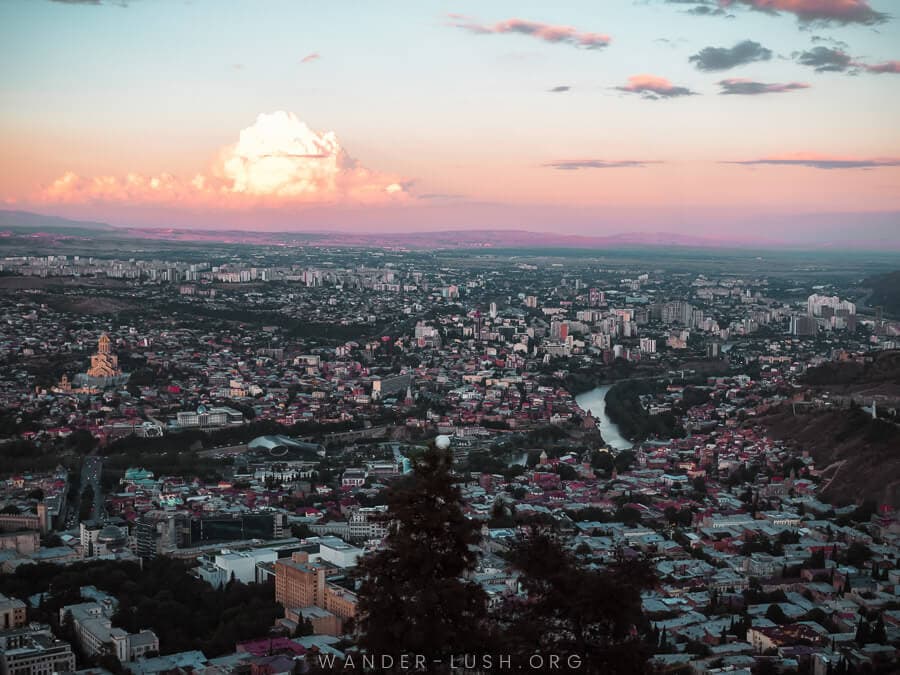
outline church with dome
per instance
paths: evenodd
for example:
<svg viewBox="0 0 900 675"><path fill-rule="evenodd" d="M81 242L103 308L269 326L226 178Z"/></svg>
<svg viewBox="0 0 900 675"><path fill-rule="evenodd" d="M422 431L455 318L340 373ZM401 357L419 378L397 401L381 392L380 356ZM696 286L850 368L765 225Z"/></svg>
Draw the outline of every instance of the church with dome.
<svg viewBox="0 0 900 675"><path fill-rule="evenodd" d="M97 350L91 357L91 364L86 373L80 373L74 376L72 383L75 387L94 390L126 384L129 377L129 373L123 373L118 363L118 358L113 350L111 338L104 332L99 338Z"/></svg>

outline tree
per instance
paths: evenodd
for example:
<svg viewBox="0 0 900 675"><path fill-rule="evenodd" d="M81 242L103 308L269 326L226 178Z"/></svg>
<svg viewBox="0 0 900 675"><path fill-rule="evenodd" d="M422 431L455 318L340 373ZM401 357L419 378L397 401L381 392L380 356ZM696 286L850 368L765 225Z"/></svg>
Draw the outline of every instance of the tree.
<svg viewBox="0 0 900 675"><path fill-rule="evenodd" d="M766 612L766 618L775 623L780 625L786 623L787 618L779 605L773 603L768 608Z"/></svg>
<svg viewBox="0 0 900 675"><path fill-rule="evenodd" d="M90 432L85 429L76 429L66 438L66 445L71 448L76 452L83 455L89 454L97 445L97 441Z"/></svg>
<svg viewBox="0 0 900 675"><path fill-rule="evenodd" d="M446 451L430 448L417 463L410 478L395 485L389 492L387 518L390 524L383 548L363 559L358 566L360 646L372 654L398 656L403 653L423 654L430 665L443 661L448 667L450 654L477 653L486 641L487 598L480 586L461 577L475 568L477 553L473 550L480 538L478 526L463 515L461 492L454 483L450 469L452 458Z"/></svg>
<svg viewBox="0 0 900 675"><path fill-rule="evenodd" d="M302 539L308 538L314 536L313 532L310 528L308 524L304 523L300 523L298 524L291 524L291 532L292 536Z"/></svg>
<svg viewBox="0 0 900 675"><path fill-rule="evenodd" d="M488 522L489 526L493 528L510 528L515 527L515 508L512 504L508 508L502 499L497 499L494 503L491 510L491 516Z"/></svg>
<svg viewBox="0 0 900 675"><path fill-rule="evenodd" d="M294 637L298 637L310 635L314 635L314 629L313 625L311 621L308 617L305 617L302 622L297 625L295 632Z"/></svg>
<svg viewBox="0 0 900 675"><path fill-rule="evenodd" d="M807 561L804 567L808 569L823 569L825 566L825 558L824 551L820 549L813 552Z"/></svg>
<svg viewBox="0 0 900 675"><path fill-rule="evenodd" d="M855 635L855 641L860 647L871 642L871 633L869 623L864 619L860 617Z"/></svg>
<svg viewBox="0 0 900 675"><path fill-rule="evenodd" d="M532 528L530 532L511 547L509 558L511 565L520 572L519 582L526 595L508 600L498 613L503 631L499 639L500 649L517 656L522 663L533 653L558 654L564 663L569 656L579 656L586 672L642 673L650 650L638 641L636 627L641 621L641 590L654 585L654 575L648 563L640 561L618 563L599 569L589 565L561 542L558 537L545 528Z"/></svg>
<svg viewBox="0 0 900 675"><path fill-rule="evenodd" d="M693 481L692 486L695 492L700 495L704 495L707 493L707 489L706 482L703 476L697 476Z"/></svg>
<svg viewBox="0 0 900 675"><path fill-rule="evenodd" d="M557 472L559 475L561 480L568 481L575 480L578 478L578 474L574 467L567 464L561 463L557 466Z"/></svg>
<svg viewBox="0 0 900 675"><path fill-rule="evenodd" d="M887 640L886 631L882 615L880 613L871 631L871 640L876 643L881 644L886 644Z"/></svg>
<svg viewBox="0 0 900 675"><path fill-rule="evenodd" d="M872 552L866 545L860 542L851 543L846 552L846 563L855 567L860 567L872 557Z"/></svg>
<svg viewBox="0 0 900 675"><path fill-rule="evenodd" d="M629 526L635 526L639 524L641 520L641 512L630 506L626 506L617 510L614 516L614 520L622 522Z"/></svg>
<svg viewBox="0 0 900 675"><path fill-rule="evenodd" d="M100 650L94 659L97 665L115 674L119 674L125 672L120 661L117 657L115 647L112 642L105 642L100 646Z"/></svg>

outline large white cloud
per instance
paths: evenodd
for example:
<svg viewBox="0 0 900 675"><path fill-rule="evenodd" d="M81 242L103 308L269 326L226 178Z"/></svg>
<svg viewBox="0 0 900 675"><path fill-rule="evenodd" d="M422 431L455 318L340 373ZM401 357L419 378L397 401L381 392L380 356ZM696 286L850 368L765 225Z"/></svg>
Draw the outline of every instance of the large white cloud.
<svg viewBox="0 0 900 675"><path fill-rule="evenodd" d="M222 150L208 175L201 174L186 182L168 173L150 177L132 172L122 177L114 176L83 177L69 171L41 192L42 201L69 203L101 202L164 203L191 205L241 206L276 205L287 203L319 203L396 201L407 196L402 179L367 169L346 154L334 132L316 132L291 113L281 111L268 114L260 114L253 125L242 130L236 143Z"/></svg>

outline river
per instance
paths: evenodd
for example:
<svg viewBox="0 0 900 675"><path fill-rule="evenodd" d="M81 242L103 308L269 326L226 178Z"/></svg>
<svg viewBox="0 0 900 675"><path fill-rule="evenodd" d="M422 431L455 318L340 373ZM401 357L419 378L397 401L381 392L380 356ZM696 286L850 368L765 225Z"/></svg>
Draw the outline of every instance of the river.
<svg viewBox="0 0 900 675"><path fill-rule="evenodd" d="M608 447L618 450L632 449L633 444L621 435L619 427L606 416L605 403L605 398L608 392L613 385L609 384L600 386L576 396L575 401L581 409L591 413L597 419L599 431Z"/></svg>

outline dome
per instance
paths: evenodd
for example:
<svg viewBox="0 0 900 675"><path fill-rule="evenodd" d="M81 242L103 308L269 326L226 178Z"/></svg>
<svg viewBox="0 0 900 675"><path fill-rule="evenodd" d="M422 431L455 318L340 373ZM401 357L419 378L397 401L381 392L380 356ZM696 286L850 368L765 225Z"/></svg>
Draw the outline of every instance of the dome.
<svg viewBox="0 0 900 675"><path fill-rule="evenodd" d="M98 542L108 545L113 544L124 544L126 539L121 529L112 525L107 525L101 529L97 538Z"/></svg>

